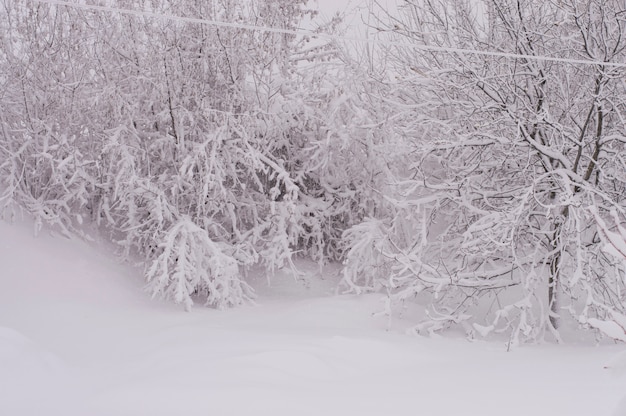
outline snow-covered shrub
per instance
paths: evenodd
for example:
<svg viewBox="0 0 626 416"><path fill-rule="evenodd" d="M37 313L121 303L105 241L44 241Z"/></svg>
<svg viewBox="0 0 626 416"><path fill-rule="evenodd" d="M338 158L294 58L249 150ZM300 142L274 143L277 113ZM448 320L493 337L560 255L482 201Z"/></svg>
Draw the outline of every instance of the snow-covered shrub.
<svg viewBox="0 0 626 416"><path fill-rule="evenodd" d="M609 337L626 342L626 308L615 307L622 301L619 291L620 282L609 281L604 283L604 293L594 295L594 291L592 285L587 284L587 296L585 304L585 312L581 317L581 323L597 329ZM613 269L612 271L622 283L626 281L626 229L622 226L617 210L611 210L610 215L613 226L609 226L599 213L595 207L590 210L597 224L597 230L603 245L601 251L609 255L605 258L607 264ZM607 292L612 293L614 303L608 306L604 300Z"/></svg>
<svg viewBox="0 0 626 416"><path fill-rule="evenodd" d="M392 276L391 266L394 261L386 256L392 252L389 237L389 230L381 220L368 218L345 231L343 235L343 241L346 246L343 273L343 280L348 284L349 288L357 293L364 291L376 291L381 289Z"/></svg>
<svg viewBox="0 0 626 416"><path fill-rule="evenodd" d="M206 297L206 304L220 308L226 306L233 306L233 302L241 302L251 297L251 289L240 279L238 263L234 258L225 253L219 243L212 241L206 230L199 227L188 218L183 217L159 238L160 243L155 249L155 257L147 272L148 290L154 295L162 295L172 299L177 303L183 303L188 310L193 304L192 295L198 293Z"/></svg>

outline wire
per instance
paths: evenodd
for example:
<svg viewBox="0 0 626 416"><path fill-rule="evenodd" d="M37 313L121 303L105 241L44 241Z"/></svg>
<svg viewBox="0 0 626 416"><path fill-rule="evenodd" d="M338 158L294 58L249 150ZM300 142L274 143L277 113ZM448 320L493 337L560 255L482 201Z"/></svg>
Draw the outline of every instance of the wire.
<svg viewBox="0 0 626 416"><path fill-rule="evenodd" d="M286 34L339 41L353 42L389 46L398 46L433 52L438 52L468 54L530 60L567 63L573 64L609 66L621 68L626 67L626 63L579 59L553 57L480 50L406 43L387 40L341 36L301 29L297 30L285 29L233 22L229 22L162 14L153 12L96 5L82 4L60 0L33 0L33 1L47 4L101 12L117 13L142 17L148 17L156 19L207 25L273 33Z"/></svg>

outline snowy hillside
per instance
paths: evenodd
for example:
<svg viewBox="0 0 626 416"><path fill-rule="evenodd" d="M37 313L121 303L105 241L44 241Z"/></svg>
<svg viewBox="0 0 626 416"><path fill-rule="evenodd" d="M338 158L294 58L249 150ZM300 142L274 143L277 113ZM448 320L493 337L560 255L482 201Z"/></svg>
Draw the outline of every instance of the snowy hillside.
<svg viewBox="0 0 626 416"><path fill-rule="evenodd" d="M625 415L626 403L618 411L620 398L626 393L626 361L619 358L624 346L558 345L523 346L510 352L499 342L472 342L447 338L431 339L404 335L401 330L408 322L396 321L387 332L385 319L370 316L380 308L380 295L360 297L335 295L336 278L330 272L321 279L316 276L307 289L287 274L277 275L269 292L265 278L253 275L250 280L259 293L258 304L221 311L199 307L186 314L180 306L150 300L141 289L143 283L139 274L82 243L43 233L39 238L32 237L32 224L0 224L0 414L37 416L244 415L292 416L297 415L521 415ZM302 269L312 276L315 269L304 264Z"/></svg>

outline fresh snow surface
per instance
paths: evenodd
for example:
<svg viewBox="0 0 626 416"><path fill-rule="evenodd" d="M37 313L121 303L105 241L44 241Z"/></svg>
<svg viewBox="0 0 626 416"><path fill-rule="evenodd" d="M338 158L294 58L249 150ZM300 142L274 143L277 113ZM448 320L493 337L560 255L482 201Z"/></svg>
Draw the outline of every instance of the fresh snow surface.
<svg viewBox="0 0 626 416"><path fill-rule="evenodd" d="M248 278L259 294L256 305L221 311L197 307L189 313L170 303L150 300L143 291L139 271L116 263L106 250L44 232L35 239L31 224L23 222L11 225L0 220L0 415L65 416L175 416L268 415L275 416L390 415L571 416L626 415L626 357L624 345L595 346L584 342L522 346L508 352L502 341L468 341L459 337L428 338L405 335L402 329L411 325L410 315L391 321L372 314L382 309L381 295L336 295L337 272L329 269L316 277L317 269L306 263L299 265L311 282L304 286L285 271L276 274L269 289L265 278L257 273Z"/></svg>

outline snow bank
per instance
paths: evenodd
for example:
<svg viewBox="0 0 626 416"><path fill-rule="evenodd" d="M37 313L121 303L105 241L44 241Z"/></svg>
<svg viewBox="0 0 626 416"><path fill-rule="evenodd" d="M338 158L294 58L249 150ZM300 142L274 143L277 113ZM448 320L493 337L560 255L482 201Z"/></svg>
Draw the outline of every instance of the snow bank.
<svg viewBox="0 0 626 416"><path fill-rule="evenodd" d="M371 316L382 307L379 295L335 296L338 273L329 270L314 279L315 267L307 263L299 266L310 279L306 286L287 272L278 273L269 289L264 275L252 274L248 282L258 290L258 304L224 311L197 308L189 314L168 303L153 301L141 289L139 273L115 263L101 250L93 250L82 243L48 235L32 238L29 224L0 225L0 415L23 416L107 416L232 415L236 416L349 415L525 415L625 415L626 406L618 404L626 389L626 379L619 360L604 369L609 359L623 350L623 346L557 345L526 346L508 353L502 343L468 342L463 339L429 339L404 335L403 329L413 324L398 318L387 331L387 320Z"/></svg>

